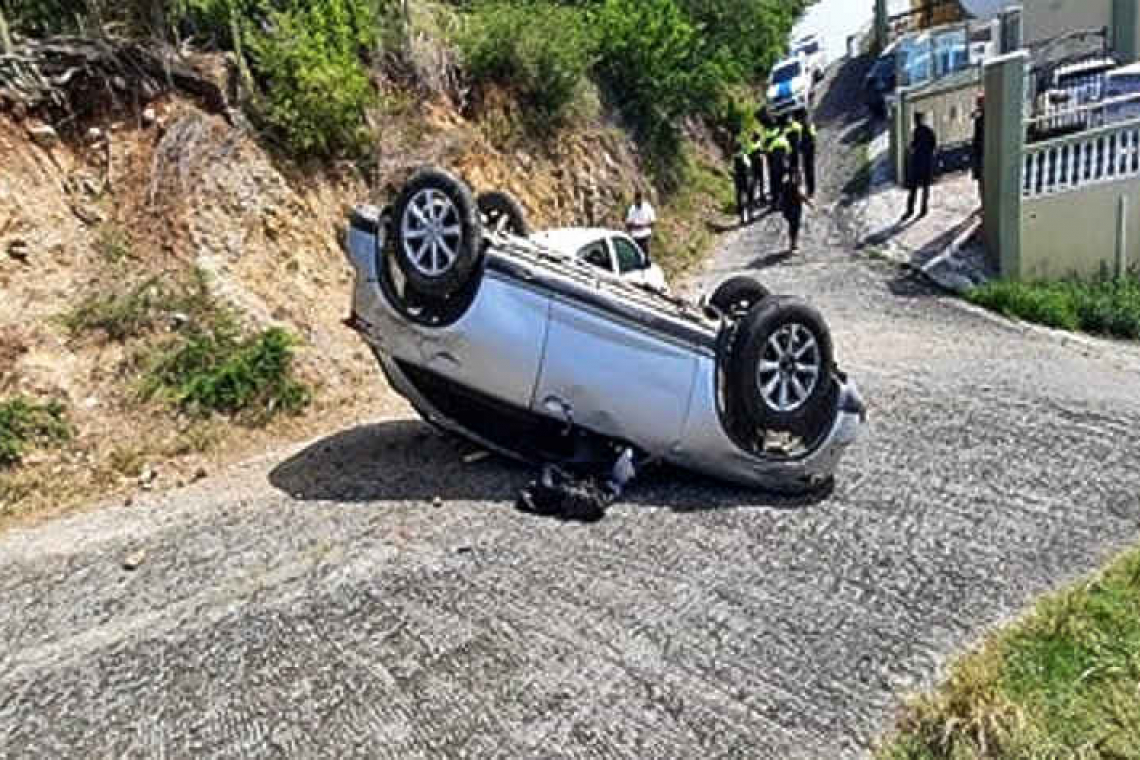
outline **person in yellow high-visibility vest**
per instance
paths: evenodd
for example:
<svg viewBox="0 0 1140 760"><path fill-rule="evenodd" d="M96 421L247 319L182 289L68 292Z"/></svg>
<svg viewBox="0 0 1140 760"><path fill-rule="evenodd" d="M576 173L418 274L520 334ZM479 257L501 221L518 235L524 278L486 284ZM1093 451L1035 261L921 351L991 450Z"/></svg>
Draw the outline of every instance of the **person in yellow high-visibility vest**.
<svg viewBox="0 0 1140 760"><path fill-rule="evenodd" d="M784 132L790 146L790 151L787 172L790 173L798 171L800 167L801 149L801 145L804 129L800 114L796 112L788 120Z"/></svg>
<svg viewBox="0 0 1140 760"><path fill-rule="evenodd" d="M785 133L786 125L786 117L781 116L769 133L769 137L766 148L766 156L768 160L769 176L771 191L771 210L777 210L781 208L782 195L791 154L791 145Z"/></svg>

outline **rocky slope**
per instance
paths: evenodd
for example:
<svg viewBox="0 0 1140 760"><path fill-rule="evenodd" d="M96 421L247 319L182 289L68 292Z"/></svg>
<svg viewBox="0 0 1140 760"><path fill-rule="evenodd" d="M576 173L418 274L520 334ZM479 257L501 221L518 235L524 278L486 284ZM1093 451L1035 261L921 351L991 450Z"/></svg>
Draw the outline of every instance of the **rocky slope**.
<svg viewBox="0 0 1140 760"><path fill-rule="evenodd" d="M359 339L343 327L351 275L339 247L339 228L353 203L384 200L417 164L436 163L458 172L476 189L504 188L519 196L537 227L571 224L616 224L634 185L647 188L633 144L624 133L596 118L542 142L518 136L510 128L512 102L504 94L484 105L477 117L467 119L446 103L411 103L381 115L376 163L367 174L352 165L300 166L274 155L249 132L177 95L140 105L127 119L72 125L65 140L36 120L0 113L0 341L0 399L21 395L64 400L77 437L60 451L35 451L20 468L0 470L0 522L55 512L91 498L177 484L219 463L253 453L278 440L300 438L370 418L407 414L407 408L386 389ZM266 429L241 427L223 419L195 423L139 398L140 352L162 338L161 333L138 341L98 341L70 333L64 322L80 301L150 277L175 278L195 268L207 272L214 297L236 308L250 328L280 324L302 340L297 359L301 375L316 388L313 406L300 417L279 420ZM664 232L695 246L704 228L690 219L672 219Z"/></svg>

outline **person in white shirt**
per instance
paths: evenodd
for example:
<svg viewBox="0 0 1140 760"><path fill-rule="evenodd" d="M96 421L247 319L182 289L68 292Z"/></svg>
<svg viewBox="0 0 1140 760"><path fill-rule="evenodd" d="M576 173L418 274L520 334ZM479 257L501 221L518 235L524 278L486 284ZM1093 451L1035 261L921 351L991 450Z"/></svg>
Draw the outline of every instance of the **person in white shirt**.
<svg viewBox="0 0 1140 760"><path fill-rule="evenodd" d="M630 235L641 247L647 257L650 251L650 243L653 226L656 222L656 216L653 207L644 199L643 194L640 190L635 190L634 204L628 210L626 221L626 225Z"/></svg>

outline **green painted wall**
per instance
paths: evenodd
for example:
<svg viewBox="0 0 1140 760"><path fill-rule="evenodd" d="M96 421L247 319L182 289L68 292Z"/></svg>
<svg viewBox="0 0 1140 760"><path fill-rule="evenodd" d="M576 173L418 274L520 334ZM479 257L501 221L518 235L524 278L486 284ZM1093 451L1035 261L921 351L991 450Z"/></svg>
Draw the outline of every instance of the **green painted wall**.
<svg viewBox="0 0 1140 760"><path fill-rule="evenodd" d="M1084 278L1093 278L1104 272L1111 274L1116 271L1120 200L1125 197L1125 268L1140 266L1140 184L1135 177L1114 182L1090 186L1074 191L1024 200L1022 209L1021 234L1021 277L1026 280L1059 279L1074 275Z"/></svg>

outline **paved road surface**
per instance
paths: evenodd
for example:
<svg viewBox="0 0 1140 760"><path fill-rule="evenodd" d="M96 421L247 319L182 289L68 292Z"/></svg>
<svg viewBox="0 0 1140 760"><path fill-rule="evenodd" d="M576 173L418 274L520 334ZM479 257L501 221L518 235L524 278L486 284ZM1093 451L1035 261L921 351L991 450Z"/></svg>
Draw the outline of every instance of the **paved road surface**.
<svg viewBox="0 0 1140 760"><path fill-rule="evenodd" d="M770 239L771 219L732 236L711 268L714 279L739 266L763 267L762 278L779 290L811 296L833 324L840 362L857 377L873 409L870 435L844 462L834 494L819 503L797 504L692 479L658 479L594 526L567 525L521 515L510 504L529 474L493 460L463 465L455 447L413 421L364 425L285 456L254 462L191 488L0 537L0 756L7 757L684 757L836 758L861 756L904 692L931 679L946 656L1019 610L1030 598L1094 567L1138 536L1140 479L1140 362L1134 350L1024 330L964 309L887 268L855 259L837 226L817 216L801 256L782 260ZM850 126L832 102L824 144L839 146ZM853 150L828 152L829 172L839 177ZM122 558L141 547L147 556L134 573L121 569Z"/></svg>

